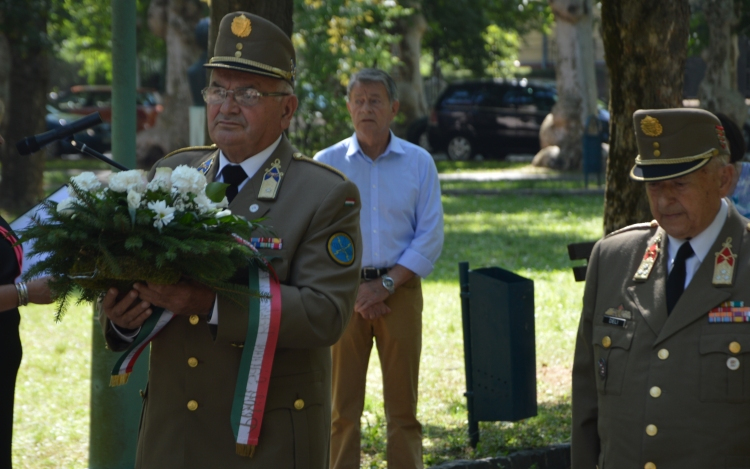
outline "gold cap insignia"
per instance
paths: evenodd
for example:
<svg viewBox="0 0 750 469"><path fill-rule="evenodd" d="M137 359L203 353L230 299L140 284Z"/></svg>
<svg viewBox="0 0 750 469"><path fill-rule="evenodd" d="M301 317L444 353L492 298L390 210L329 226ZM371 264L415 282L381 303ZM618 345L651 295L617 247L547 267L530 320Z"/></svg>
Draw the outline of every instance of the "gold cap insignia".
<svg viewBox="0 0 750 469"><path fill-rule="evenodd" d="M658 119L654 118L650 116L646 116L645 118L641 120L640 126L644 134L651 137L656 137L662 134L663 129Z"/></svg>
<svg viewBox="0 0 750 469"><path fill-rule="evenodd" d="M243 38L249 36L252 30L251 21L244 14L234 18L231 25L231 29L232 33L239 37Z"/></svg>

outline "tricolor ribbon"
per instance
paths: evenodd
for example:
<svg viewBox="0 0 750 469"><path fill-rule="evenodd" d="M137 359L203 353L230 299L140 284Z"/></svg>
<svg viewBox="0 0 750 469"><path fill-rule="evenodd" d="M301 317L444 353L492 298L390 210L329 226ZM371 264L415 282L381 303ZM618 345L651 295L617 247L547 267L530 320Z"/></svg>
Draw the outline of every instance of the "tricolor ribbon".
<svg viewBox="0 0 750 469"><path fill-rule="evenodd" d="M271 372L279 332L281 313L281 295L280 284L275 273L259 268L250 268L250 289L261 294L250 298L249 305L248 327L240 364L230 419L235 437L237 454L252 457L258 443L268 390ZM112 373L110 385L116 386L125 384L139 355L168 323L175 315L162 308L155 308L154 313L143 324L137 337L116 363Z"/></svg>
<svg viewBox="0 0 750 469"><path fill-rule="evenodd" d="M251 302L245 345L243 349L239 374L235 391L231 415L231 424L235 438L237 455L252 456L258 443L276 346L279 332L281 313L281 294L279 281L267 271L258 269L250 272L250 287L260 293L260 299Z"/></svg>

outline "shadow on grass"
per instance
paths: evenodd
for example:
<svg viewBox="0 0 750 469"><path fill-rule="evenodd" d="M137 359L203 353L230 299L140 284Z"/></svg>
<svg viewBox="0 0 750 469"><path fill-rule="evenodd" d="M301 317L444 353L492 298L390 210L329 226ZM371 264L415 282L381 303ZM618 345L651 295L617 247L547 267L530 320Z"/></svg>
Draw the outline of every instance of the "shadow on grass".
<svg viewBox="0 0 750 469"><path fill-rule="evenodd" d="M571 403L568 400L539 404L537 416L517 422L480 422L480 439L476 450L470 447L468 437L468 422L457 426L443 426L427 424L423 426L424 440L424 450L423 459L426 467L432 466L459 459L479 459L491 457L501 457L519 451L567 442L570 436L571 414Z"/></svg>
<svg viewBox="0 0 750 469"><path fill-rule="evenodd" d="M505 456L514 452L568 442L570 437L571 411L570 401L566 401L539 404L537 416L517 422L480 422L480 440L476 449L472 449L469 444L465 407L465 403L455 402L455 405L463 408L464 421L454 425L448 424L444 425L423 423L423 460L426 468L450 461L462 459L479 459ZM382 412L366 415L367 422L362 424L362 440L361 467L372 469L386 467L386 422Z"/></svg>

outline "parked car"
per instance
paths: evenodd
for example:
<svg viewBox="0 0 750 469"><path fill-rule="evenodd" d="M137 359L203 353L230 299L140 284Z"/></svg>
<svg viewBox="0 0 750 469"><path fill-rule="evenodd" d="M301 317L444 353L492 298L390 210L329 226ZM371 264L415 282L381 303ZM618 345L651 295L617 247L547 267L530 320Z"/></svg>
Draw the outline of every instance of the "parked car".
<svg viewBox="0 0 750 469"><path fill-rule="evenodd" d="M554 86L532 83L525 79L517 80L494 79L457 82L448 86L437 99L428 121L428 139L432 152L444 151L451 160L467 160L479 153L486 157L503 157L510 153L536 153L539 149L539 132L542 122L557 101L557 93ZM609 113L601 109L598 118L602 131L608 131Z"/></svg>
<svg viewBox="0 0 750 469"><path fill-rule="evenodd" d="M50 93L47 119L47 129L50 130L58 126L61 120L68 121L96 112L100 113L105 123L88 130L88 136L95 139L95 144L88 145L103 153L111 150L112 89L109 85L78 85L71 87L69 91L58 93ZM160 97L156 91L148 89L138 89L136 95L136 132L155 126L158 115L164 110ZM62 142L58 150L63 153L72 152L78 152L67 142ZM79 134L74 139L78 140Z"/></svg>

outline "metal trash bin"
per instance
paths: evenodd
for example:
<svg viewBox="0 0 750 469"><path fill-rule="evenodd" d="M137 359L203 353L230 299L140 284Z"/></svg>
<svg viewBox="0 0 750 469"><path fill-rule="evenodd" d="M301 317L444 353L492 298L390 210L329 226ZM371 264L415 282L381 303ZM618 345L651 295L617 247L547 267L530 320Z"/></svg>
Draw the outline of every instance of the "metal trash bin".
<svg viewBox="0 0 750 469"><path fill-rule="evenodd" d="M582 164L584 176L584 182L586 188L588 185L588 176L595 173L597 176L597 184L601 185L602 162L601 133L600 125L597 116L591 115L587 118L584 130L584 134L582 138L583 145L582 158Z"/></svg>
<svg viewBox="0 0 750 469"><path fill-rule="evenodd" d="M459 267L459 277L461 289L465 362L467 389L466 393L471 447L476 447L479 439L478 421L516 421L537 415L534 304L534 290L533 281L497 267L469 270L468 262L460 262Z"/></svg>

